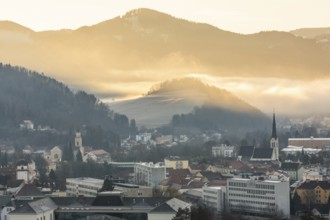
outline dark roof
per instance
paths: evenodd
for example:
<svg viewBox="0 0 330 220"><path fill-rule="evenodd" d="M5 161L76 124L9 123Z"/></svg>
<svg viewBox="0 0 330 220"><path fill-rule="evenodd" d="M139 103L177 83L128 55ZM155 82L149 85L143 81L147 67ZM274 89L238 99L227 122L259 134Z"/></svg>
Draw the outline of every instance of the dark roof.
<svg viewBox="0 0 330 220"><path fill-rule="evenodd" d="M204 171L200 173L202 174L202 176L208 179L208 181L216 180L220 180L223 179L223 175L222 177L221 173L214 172L208 171Z"/></svg>
<svg viewBox="0 0 330 220"><path fill-rule="evenodd" d="M92 206L124 206L121 195L116 193L117 194L108 193L104 193L96 196L95 200L93 201Z"/></svg>
<svg viewBox="0 0 330 220"><path fill-rule="evenodd" d="M157 212L161 213L166 212L166 213L171 212L176 213L174 209L173 211L173 208L166 203L163 203L163 204L157 207L150 211L152 212L150 213Z"/></svg>
<svg viewBox="0 0 330 220"><path fill-rule="evenodd" d="M82 207L91 205L92 203L95 199L95 197L88 197L80 196L78 197L52 197L52 199L58 206L75 207Z"/></svg>
<svg viewBox="0 0 330 220"><path fill-rule="evenodd" d="M17 160L16 166L27 166L28 164L28 162L26 160L22 159L18 161Z"/></svg>
<svg viewBox="0 0 330 220"><path fill-rule="evenodd" d="M43 197L44 195L35 185L31 184L24 184L22 188L15 194L15 197Z"/></svg>
<svg viewBox="0 0 330 220"><path fill-rule="evenodd" d="M281 164L281 169L285 171L297 171L299 169L300 165L300 163L296 162L285 162Z"/></svg>
<svg viewBox="0 0 330 220"><path fill-rule="evenodd" d="M255 148L253 154L252 158L257 159L270 159L272 158L273 150L274 149L268 148Z"/></svg>
<svg viewBox="0 0 330 220"><path fill-rule="evenodd" d="M276 126L275 113L273 113L273 117L272 132L272 138L277 139L277 131Z"/></svg>
<svg viewBox="0 0 330 220"><path fill-rule="evenodd" d="M25 204L21 206L16 208L12 211L11 210L10 214L14 214L18 213L16 214L20 213L18 214L25 213L36 213L33 209L29 204Z"/></svg>
<svg viewBox="0 0 330 220"><path fill-rule="evenodd" d="M300 189L314 189L318 186L319 186L323 189L325 189L330 190L330 183L327 181L317 181L319 180L310 181L312 180L308 181L308 180L304 182L297 188Z"/></svg>
<svg viewBox="0 0 330 220"><path fill-rule="evenodd" d="M254 146L241 146L239 150L238 156L244 157L248 157L251 158L253 154L254 148Z"/></svg>

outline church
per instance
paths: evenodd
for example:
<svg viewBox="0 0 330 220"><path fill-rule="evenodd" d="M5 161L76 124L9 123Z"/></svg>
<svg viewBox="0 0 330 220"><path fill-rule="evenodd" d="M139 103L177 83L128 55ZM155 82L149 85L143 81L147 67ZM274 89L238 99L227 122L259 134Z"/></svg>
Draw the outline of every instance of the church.
<svg viewBox="0 0 330 220"><path fill-rule="evenodd" d="M239 151L238 157L243 160L248 160L252 162L257 161L261 162L264 161L279 161L279 142L277 134L276 124L275 113L273 113L272 134L270 141L270 146L268 147L257 148L254 146L242 146Z"/></svg>

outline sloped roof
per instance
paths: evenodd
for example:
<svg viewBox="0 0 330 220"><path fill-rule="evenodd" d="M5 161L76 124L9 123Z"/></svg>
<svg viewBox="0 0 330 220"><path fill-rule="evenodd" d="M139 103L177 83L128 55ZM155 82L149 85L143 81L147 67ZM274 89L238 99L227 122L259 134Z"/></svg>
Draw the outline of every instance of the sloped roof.
<svg viewBox="0 0 330 220"><path fill-rule="evenodd" d="M330 190L330 183L327 181L321 181L315 180L313 181L306 181L301 184L298 188L299 189L314 189L318 186L319 186L323 189Z"/></svg>
<svg viewBox="0 0 330 220"><path fill-rule="evenodd" d="M285 171L297 171L299 169L300 165L300 163L296 162L283 162L281 165L281 169Z"/></svg>
<svg viewBox="0 0 330 220"><path fill-rule="evenodd" d="M55 210L57 207L57 205L53 202L51 198L47 197L44 198L32 201L30 201L22 205L18 205L17 203L15 210L14 210L9 214L22 214L27 213L25 214L32 213L38 214L51 210Z"/></svg>
<svg viewBox="0 0 330 220"><path fill-rule="evenodd" d="M44 197L44 195L35 185L31 184L24 184L22 188L15 194L15 197Z"/></svg>
<svg viewBox="0 0 330 220"><path fill-rule="evenodd" d="M274 149L268 148L255 148L253 154L252 158L255 159L270 159L272 158L273 150Z"/></svg>
<svg viewBox="0 0 330 220"><path fill-rule="evenodd" d="M190 204L176 198L173 198L158 206L151 211L151 213L156 212L165 212L176 213L181 207L181 209L190 208L191 205Z"/></svg>
<svg viewBox="0 0 330 220"><path fill-rule="evenodd" d="M58 206L73 207L80 207L87 206L91 205L95 198L93 197L53 197L52 199Z"/></svg>
<svg viewBox="0 0 330 220"><path fill-rule="evenodd" d="M120 194L104 193L96 196L95 200L93 201L92 206L124 206L124 204L123 202Z"/></svg>
<svg viewBox="0 0 330 220"><path fill-rule="evenodd" d="M253 154L254 148L254 146L241 146L239 149L238 157L239 156L243 157L247 157L251 158Z"/></svg>

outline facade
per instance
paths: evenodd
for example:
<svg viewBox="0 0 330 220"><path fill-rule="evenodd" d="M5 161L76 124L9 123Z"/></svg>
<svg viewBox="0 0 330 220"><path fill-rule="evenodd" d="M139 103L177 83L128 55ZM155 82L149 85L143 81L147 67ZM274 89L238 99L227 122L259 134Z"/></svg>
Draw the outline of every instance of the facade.
<svg viewBox="0 0 330 220"><path fill-rule="evenodd" d="M110 153L109 153L102 149L98 149L100 150L94 150L87 153L83 158L84 162L85 161L91 160L98 163L111 162L111 158Z"/></svg>
<svg viewBox="0 0 330 220"><path fill-rule="evenodd" d="M305 148L310 148L323 149L329 146L330 146L330 138L317 138L311 137L309 138L289 138L288 141L288 145L297 146L302 146Z"/></svg>
<svg viewBox="0 0 330 220"><path fill-rule="evenodd" d="M165 157L164 163L165 161L165 165L167 168L180 169L188 169L189 165L189 161L187 160L182 159L179 157L167 157L166 159Z"/></svg>
<svg viewBox="0 0 330 220"><path fill-rule="evenodd" d="M38 200L29 202L21 207L17 207L16 209L9 213L9 220L55 220L54 212L57 208L57 206L50 198L46 197Z"/></svg>
<svg viewBox="0 0 330 220"><path fill-rule="evenodd" d="M58 162L62 160L62 155L63 153L59 146L56 146L52 148L50 152L50 159L55 162Z"/></svg>
<svg viewBox="0 0 330 220"><path fill-rule="evenodd" d="M132 184L116 183L113 185L115 186L114 191L119 192L121 192L123 196L128 198L135 197L142 197L144 198L153 196L153 189L152 187L142 186Z"/></svg>
<svg viewBox="0 0 330 220"><path fill-rule="evenodd" d="M203 186L202 197L203 203L207 206L215 210L219 213L223 212L225 208L225 205L226 191L225 187L209 187L205 186L204 188Z"/></svg>
<svg viewBox="0 0 330 220"><path fill-rule="evenodd" d="M227 205L228 211L251 217L251 218L262 217L270 217L278 215L281 217L290 218L290 198L289 193L290 191L288 178L282 178L275 176L271 176L267 177L233 178L227 180Z"/></svg>
<svg viewBox="0 0 330 220"><path fill-rule="evenodd" d="M19 160L16 166L16 179L19 180L24 180L25 183L29 183L30 179L30 174L28 164L25 160L21 160L20 162Z"/></svg>
<svg viewBox="0 0 330 220"><path fill-rule="evenodd" d="M223 145L217 146L212 147L212 156L217 157L226 157L231 158L235 156L234 151L235 153L235 147L233 146L229 146L225 145L221 144Z"/></svg>
<svg viewBox="0 0 330 220"><path fill-rule="evenodd" d="M83 158L84 154L84 149L82 141L81 133L80 132L76 132L75 136L74 147L73 151L74 159L75 161L77 156L78 151L80 151Z"/></svg>
<svg viewBox="0 0 330 220"><path fill-rule="evenodd" d="M164 163L159 163L155 164L151 162L149 163L135 163L134 168L135 184L141 185L154 187L156 186L162 181L166 179L166 167Z"/></svg>
<svg viewBox="0 0 330 220"><path fill-rule="evenodd" d="M68 196L81 196L92 197L97 195L98 191L102 188L104 180L92 178L67 178L66 181L66 191Z"/></svg>
<svg viewBox="0 0 330 220"><path fill-rule="evenodd" d="M301 184L296 190L297 195L299 195L302 204L312 204L310 203L317 204L328 204L328 200L330 195L330 183L327 181L321 181L315 180L313 181L307 180Z"/></svg>
<svg viewBox="0 0 330 220"><path fill-rule="evenodd" d="M301 167L301 164L297 162L283 162L281 165L281 170L285 171L289 176L290 177L290 181L301 181L303 179L304 169L302 165Z"/></svg>

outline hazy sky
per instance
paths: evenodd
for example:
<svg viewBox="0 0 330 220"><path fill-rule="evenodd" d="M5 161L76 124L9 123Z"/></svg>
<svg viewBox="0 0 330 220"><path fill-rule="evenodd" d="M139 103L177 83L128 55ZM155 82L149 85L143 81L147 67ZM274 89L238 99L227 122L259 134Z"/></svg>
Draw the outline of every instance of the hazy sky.
<svg viewBox="0 0 330 220"><path fill-rule="evenodd" d="M223 29L241 33L251 33L263 30L282 30L286 31L303 27L319 27L330 26L330 15L329 11L330 5L330 0L205 0L201 1L193 0L0 0L0 20L11 20L37 31L43 30L69 28L74 29L84 25L90 25L124 14L130 10L143 7L154 9L182 18L199 22L209 23Z"/></svg>

